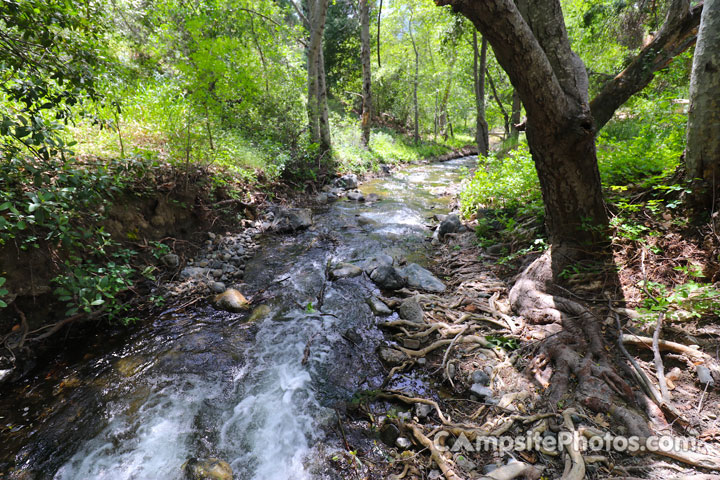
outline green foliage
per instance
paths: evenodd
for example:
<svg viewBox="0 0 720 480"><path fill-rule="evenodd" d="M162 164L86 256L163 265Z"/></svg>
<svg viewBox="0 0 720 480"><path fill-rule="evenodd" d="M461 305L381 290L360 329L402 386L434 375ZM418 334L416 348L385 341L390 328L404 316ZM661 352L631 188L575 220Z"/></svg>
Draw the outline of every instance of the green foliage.
<svg viewBox="0 0 720 480"><path fill-rule="evenodd" d="M672 320L681 321L701 317L705 315L720 316L720 289L715 285L700 281L703 275L701 266L689 264L691 265L674 267L676 270L685 274L688 280L672 287L656 282L647 282L642 286L647 295L639 311L642 315L641 321L648 322L655 321L661 312Z"/></svg>
<svg viewBox="0 0 720 480"><path fill-rule="evenodd" d="M673 98L662 98L650 100L636 99L633 103L632 114L624 113L625 118L616 119L608 124L600 133L598 140L598 162L602 180L605 186L625 185L629 183L645 183L650 179L670 173L677 167L685 146L685 129L687 118L682 112L682 105L675 103Z"/></svg>
<svg viewBox="0 0 720 480"><path fill-rule="evenodd" d="M505 158L492 154L486 159L480 159L475 173L460 195L461 209L465 216L469 216L476 212L479 207L493 209L500 209L529 212L533 209L537 210L540 205L541 197L538 179L532 159L526 145L521 144L518 148L509 152Z"/></svg>
<svg viewBox="0 0 720 480"><path fill-rule="evenodd" d="M91 313L101 309L111 318L117 318L125 310L120 294L132 285L137 272L129 265L136 252L121 249L100 226L113 195L125 190L133 179L141 178L153 164L140 161L116 161L97 163L55 159L41 161L31 158L10 158L0 164L0 246L12 242L22 250L45 248L53 250L66 259L54 281L56 299L66 304L66 314Z"/></svg>
<svg viewBox="0 0 720 480"><path fill-rule="evenodd" d="M485 337L490 345L501 348L508 351L516 350L519 346L518 340L515 338L511 338L500 335L489 335Z"/></svg>
<svg viewBox="0 0 720 480"><path fill-rule="evenodd" d="M59 135L62 125L72 119L74 107L88 98L97 98L95 77L100 68L100 44L96 38L103 28L102 22L97 20L100 4L88 2L82 9L76 3L53 0L6 0L0 3L0 62L0 141L5 152L16 152L21 150L46 160L55 155L64 152L65 146Z"/></svg>

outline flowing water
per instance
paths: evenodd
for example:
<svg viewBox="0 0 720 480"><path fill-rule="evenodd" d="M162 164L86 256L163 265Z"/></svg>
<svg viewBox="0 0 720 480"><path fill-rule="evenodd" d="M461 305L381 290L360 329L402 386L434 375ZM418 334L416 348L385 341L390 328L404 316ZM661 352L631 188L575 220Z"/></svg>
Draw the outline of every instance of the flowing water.
<svg viewBox="0 0 720 480"><path fill-rule="evenodd" d="M230 314L203 307L162 315L148 321L122 343L95 337L84 348L85 356L60 360L43 374L5 389L0 398L0 477L72 479L182 479L181 467L187 459L215 457L230 462L236 479L274 480L327 478L321 471L325 452L337 447L325 432L335 420L334 404L351 398L357 390L378 387L384 373L373 352L383 338L365 299L379 291L366 276L330 281L327 266L340 261L361 264L366 258L382 252L422 264L429 262L428 220L434 213L447 213L451 199L441 191L459 181L462 169L475 166L471 157L441 163L414 166L362 185L362 192L379 194L382 200L372 205L342 201L315 211L313 228L295 236L267 235L260 240L261 247L246 267L244 293L268 307L264 317L253 323L245 323L248 314Z"/></svg>

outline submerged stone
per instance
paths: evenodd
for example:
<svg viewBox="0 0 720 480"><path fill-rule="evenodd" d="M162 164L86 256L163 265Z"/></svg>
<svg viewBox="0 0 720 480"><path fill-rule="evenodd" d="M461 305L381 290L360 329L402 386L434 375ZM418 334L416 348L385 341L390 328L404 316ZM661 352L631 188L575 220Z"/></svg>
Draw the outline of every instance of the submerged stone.
<svg viewBox="0 0 720 480"><path fill-rule="evenodd" d="M233 480L233 474L231 466L226 462L216 458L198 459L193 459L188 460L182 467L186 480Z"/></svg>

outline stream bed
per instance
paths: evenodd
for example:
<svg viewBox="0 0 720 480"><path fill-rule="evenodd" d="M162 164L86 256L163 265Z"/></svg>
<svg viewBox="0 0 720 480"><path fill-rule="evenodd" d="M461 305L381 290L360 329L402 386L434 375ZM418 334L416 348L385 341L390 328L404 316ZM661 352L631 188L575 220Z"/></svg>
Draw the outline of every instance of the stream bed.
<svg viewBox="0 0 720 480"><path fill-rule="evenodd" d="M182 466L189 458L218 458L230 463L236 480L294 480L334 478L324 467L326 457L341 446L326 428L337 421L334 405L350 399L357 390L377 388L385 375L374 352L383 339L366 299L381 292L366 275L332 280L328 273L330 264L345 262L361 266L366 259L381 253L423 265L431 263L429 218L448 212L452 198L442 192L460 180L462 171L475 167L475 156L445 162L411 166L389 176L368 181L359 188L365 195L378 194L380 200L371 204L342 200L314 210L314 227L295 235L264 235L258 238L260 247L246 266L242 292L256 304L267 305L261 319L248 324L248 313L232 314L201 305L149 319L121 342L91 338L83 352L72 352L38 375L0 389L0 477L31 479L183 479Z"/></svg>

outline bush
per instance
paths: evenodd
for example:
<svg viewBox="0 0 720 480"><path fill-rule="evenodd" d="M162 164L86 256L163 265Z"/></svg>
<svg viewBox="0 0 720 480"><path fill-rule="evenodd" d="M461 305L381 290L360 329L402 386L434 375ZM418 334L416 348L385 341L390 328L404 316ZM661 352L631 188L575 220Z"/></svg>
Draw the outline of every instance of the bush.
<svg viewBox="0 0 720 480"><path fill-rule="evenodd" d="M530 212L541 208L541 194L538 179L533 161L526 144L520 144L517 149L508 152L505 158L492 154L487 158L479 160L478 168L471 180L467 183L460 196L462 215L469 216L476 212L479 207L515 211Z"/></svg>

